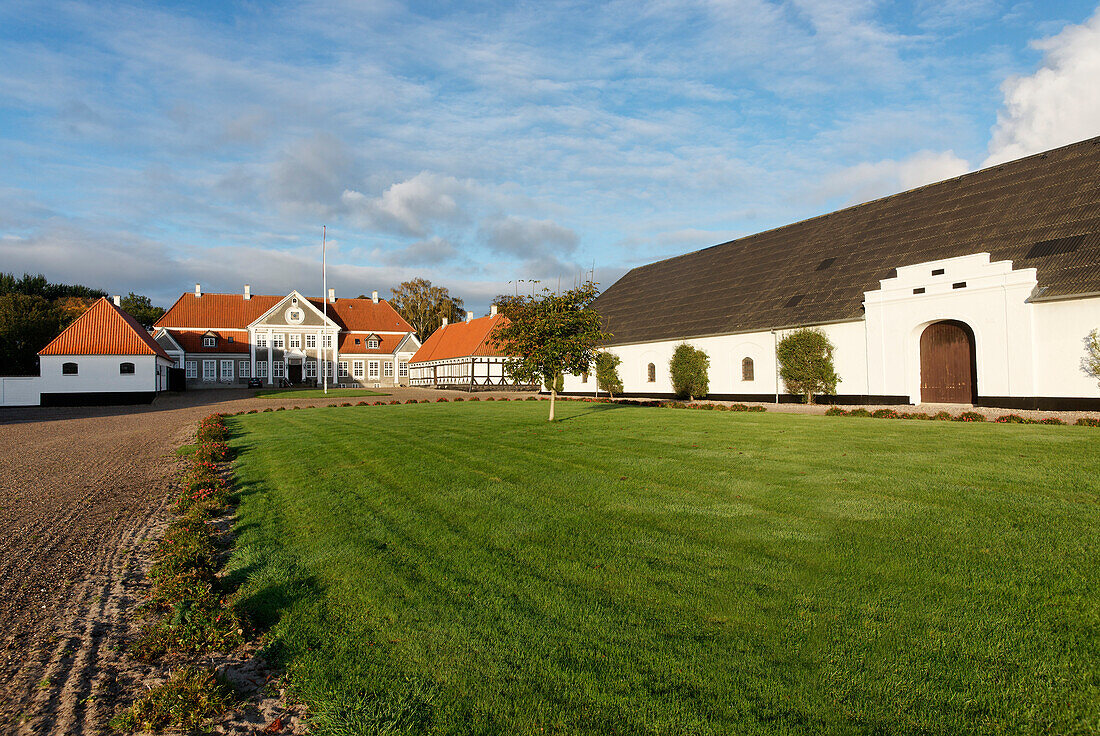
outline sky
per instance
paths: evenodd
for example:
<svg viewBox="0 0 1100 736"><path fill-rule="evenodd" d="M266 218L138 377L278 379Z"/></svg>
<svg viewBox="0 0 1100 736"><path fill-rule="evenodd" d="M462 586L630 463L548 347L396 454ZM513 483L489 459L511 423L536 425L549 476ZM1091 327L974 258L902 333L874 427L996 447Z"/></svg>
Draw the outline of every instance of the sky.
<svg viewBox="0 0 1100 736"><path fill-rule="evenodd" d="M291 2L133 3L0 0L0 271L44 273L50 280L146 294L166 306L199 281L205 291L320 294L322 225L327 227L329 285L342 297L381 292L418 275L444 286L479 313L500 293L571 285L590 269L604 289L630 268L1100 134L1100 7L1091 2L963 0L741 0L565 2Z"/></svg>

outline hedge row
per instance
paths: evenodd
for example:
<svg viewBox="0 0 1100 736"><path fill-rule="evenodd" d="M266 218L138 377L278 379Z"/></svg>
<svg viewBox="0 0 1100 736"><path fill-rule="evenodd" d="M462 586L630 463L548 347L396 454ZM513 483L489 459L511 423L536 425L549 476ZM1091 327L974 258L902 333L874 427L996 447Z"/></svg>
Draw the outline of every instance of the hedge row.
<svg viewBox="0 0 1100 736"><path fill-rule="evenodd" d="M828 416L844 416L935 421L978 422L989 421L982 413L967 410L955 416L944 410L933 414L919 412L907 412L884 408L873 411L861 408L847 410L833 406L824 413ZM1050 417L1039 420L1027 418L1014 414L997 416L992 422L996 423L1066 425L1065 421L1056 417ZM1075 422L1077 426L1100 427L1100 419L1082 417Z"/></svg>
<svg viewBox="0 0 1100 736"><path fill-rule="evenodd" d="M196 434L198 448L191 456L192 463L172 504L179 515L170 525L157 545L148 575L151 585L143 610L154 618L129 647L130 654L142 662L152 662L230 651L244 644L247 625L217 574L221 564L221 551L210 519L228 509L231 492L223 468L229 459L228 432L223 415L213 413L202 421ZM151 689L111 722L116 729L129 731L160 730L164 728L195 728L201 721L225 710L232 694L208 669L186 667L178 669L166 683Z"/></svg>

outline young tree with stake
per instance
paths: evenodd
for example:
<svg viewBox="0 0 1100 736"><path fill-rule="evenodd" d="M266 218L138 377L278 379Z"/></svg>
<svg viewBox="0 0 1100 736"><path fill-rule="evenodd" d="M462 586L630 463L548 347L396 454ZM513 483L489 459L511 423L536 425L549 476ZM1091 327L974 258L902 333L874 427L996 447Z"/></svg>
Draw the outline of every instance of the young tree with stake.
<svg viewBox="0 0 1100 736"><path fill-rule="evenodd" d="M598 294L597 284L589 280L577 288L559 293L546 289L538 295L503 295L496 300L500 313L508 320L494 331L491 341L507 355L512 356L506 363L506 370L514 379L527 384L549 385L551 395L548 421L554 421L557 390L555 378L564 373L577 374L588 370L596 356L596 345L611 336L602 332L600 315L590 306Z"/></svg>

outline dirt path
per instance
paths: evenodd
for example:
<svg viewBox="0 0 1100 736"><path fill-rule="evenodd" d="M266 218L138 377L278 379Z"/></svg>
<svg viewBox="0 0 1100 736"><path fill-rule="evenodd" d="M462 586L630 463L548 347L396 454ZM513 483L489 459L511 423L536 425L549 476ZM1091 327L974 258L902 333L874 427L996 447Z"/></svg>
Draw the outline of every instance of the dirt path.
<svg viewBox="0 0 1100 736"><path fill-rule="evenodd" d="M0 409L0 734L102 734L120 702L128 702L147 670L121 653L133 625L133 606L144 596L144 573L154 541L170 517L164 501L178 467L173 450L188 441L198 420L215 411L233 412L253 408L339 404L353 399L256 399L244 391L202 391L160 398L151 406L127 407ZM395 391L393 399L430 398L458 393L412 389Z"/></svg>

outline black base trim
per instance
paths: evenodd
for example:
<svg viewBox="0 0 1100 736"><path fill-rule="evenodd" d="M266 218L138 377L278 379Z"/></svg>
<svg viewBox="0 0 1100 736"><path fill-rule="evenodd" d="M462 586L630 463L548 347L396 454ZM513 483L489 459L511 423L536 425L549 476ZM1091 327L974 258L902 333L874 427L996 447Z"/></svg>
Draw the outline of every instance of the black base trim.
<svg viewBox="0 0 1100 736"><path fill-rule="evenodd" d="M1066 397L999 397L979 396L974 405L982 407L1047 411L1100 411L1100 398Z"/></svg>
<svg viewBox="0 0 1100 736"><path fill-rule="evenodd" d="M828 405L833 404L851 405L864 404L889 405L909 405L908 396L846 395L815 395L814 400L816 404ZM698 400L769 403L776 403L776 394L711 394ZM621 394L616 394L616 398L676 400L676 395L672 393L646 392L626 392ZM802 395L779 394L779 404L796 404L805 402ZM593 392L562 392L558 395L584 397L593 396ZM606 397L606 392L601 392L599 396ZM545 396L550 392L541 391Z"/></svg>
<svg viewBox="0 0 1100 736"><path fill-rule="evenodd" d="M87 406L147 404L152 402L158 394L153 391L146 392L101 392L73 393L41 393L40 406Z"/></svg>

